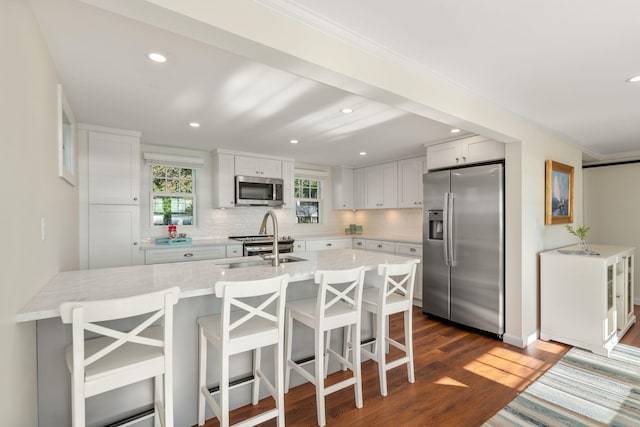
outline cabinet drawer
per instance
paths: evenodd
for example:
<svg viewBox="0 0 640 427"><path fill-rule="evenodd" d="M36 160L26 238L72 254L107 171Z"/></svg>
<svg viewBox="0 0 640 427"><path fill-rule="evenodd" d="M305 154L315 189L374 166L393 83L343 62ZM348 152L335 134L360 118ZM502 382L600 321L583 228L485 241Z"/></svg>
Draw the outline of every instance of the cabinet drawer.
<svg viewBox="0 0 640 427"><path fill-rule="evenodd" d="M422 245L420 244L400 243L396 243L395 250L396 254L401 255L422 256Z"/></svg>
<svg viewBox="0 0 640 427"><path fill-rule="evenodd" d="M211 246L213 247L197 248L175 248L167 249L147 250L145 253L145 264L152 264L189 261L222 258L226 257L226 250L225 246Z"/></svg>
<svg viewBox="0 0 640 427"><path fill-rule="evenodd" d="M305 252L306 250L306 242L303 240L297 240L295 241L294 242L294 252Z"/></svg>
<svg viewBox="0 0 640 427"><path fill-rule="evenodd" d="M364 239L354 238L353 241L353 248L356 249L366 249L366 240Z"/></svg>
<svg viewBox="0 0 640 427"><path fill-rule="evenodd" d="M395 245L393 242L374 240L366 240L366 249L368 250L386 252L395 253Z"/></svg>
<svg viewBox="0 0 640 427"><path fill-rule="evenodd" d="M352 238L346 238L344 239L326 239L306 241L306 251L313 251L331 249L343 249L352 247Z"/></svg>
<svg viewBox="0 0 640 427"><path fill-rule="evenodd" d="M232 257L239 257L243 256L243 246L241 245L227 245L226 248L226 256L227 258Z"/></svg>

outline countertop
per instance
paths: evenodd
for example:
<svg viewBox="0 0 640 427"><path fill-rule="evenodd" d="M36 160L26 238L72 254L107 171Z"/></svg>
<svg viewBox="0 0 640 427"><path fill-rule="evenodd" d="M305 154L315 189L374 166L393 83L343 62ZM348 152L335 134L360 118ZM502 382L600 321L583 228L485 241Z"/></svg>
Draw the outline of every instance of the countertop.
<svg viewBox="0 0 640 427"><path fill-rule="evenodd" d="M422 244L422 236L412 237L408 237L405 235L395 235L370 233L359 235L355 234L349 235L334 233L336 234L313 234L291 235L295 240L302 241L332 239L348 239L355 238L369 240L377 240L416 244ZM203 238L193 237L192 243L188 244L161 245L157 245L152 241L143 243L140 247L141 250L154 250L173 249L195 247L215 246L238 245L242 245L242 242L233 239L225 238Z"/></svg>
<svg viewBox="0 0 640 427"><path fill-rule="evenodd" d="M176 286L181 288L180 298L195 297L214 293L214 284L221 280L240 281L266 278L286 273L290 275L290 282L294 282L312 279L316 270L345 269L365 266L366 270L374 270L380 263L403 263L414 259L382 252L348 249L335 249L315 252L297 252L294 256L307 259L305 261L281 264L279 267L261 266L233 269L224 269L216 265L260 257L246 257L122 267L62 272L53 277L16 315L16 322L23 322L58 317L60 303L67 301L83 301L126 297L160 290Z"/></svg>

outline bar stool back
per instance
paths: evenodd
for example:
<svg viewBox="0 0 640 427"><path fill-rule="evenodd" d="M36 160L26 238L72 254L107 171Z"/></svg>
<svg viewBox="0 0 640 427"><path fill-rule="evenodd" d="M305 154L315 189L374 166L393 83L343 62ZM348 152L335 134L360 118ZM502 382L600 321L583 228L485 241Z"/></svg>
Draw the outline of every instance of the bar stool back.
<svg viewBox="0 0 640 427"><path fill-rule="evenodd" d="M220 314L198 318L199 332L199 380L198 425L202 426L205 421L205 400L223 427L229 426L229 374L230 356L252 350L254 361L253 371L252 404L256 405L259 400L260 385L262 381L276 402L275 408L262 413L242 422L243 426L256 425L275 417L279 426L284 426L284 377L282 372L284 357L283 345L284 339L284 308L289 275L284 274L273 278L251 281L218 281L215 286L216 297L222 298L222 308ZM206 384L207 352L207 343L211 343L218 350L220 367L219 403L213 397ZM268 380L261 370L261 348L274 344L275 360L275 385ZM269 309L275 305L275 310Z"/></svg>
<svg viewBox="0 0 640 427"><path fill-rule="evenodd" d="M72 377L72 427L85 427L85 399L98 394L150 378L155 379L155 392L154 413L140 420L155 416L155 426L173 427L173 377L172 370L173 306L177 303L180 290L176 287L162 291L130 297L110 300L66 302L60 305L62 322L72 324L72 344L66 349L66 361ZM128 318L145 314L150 315L128 332L116 330L98 322ZM97 338L85 339L85 331L99 334ZM163 320L163 325L156 324Z"/></svg>

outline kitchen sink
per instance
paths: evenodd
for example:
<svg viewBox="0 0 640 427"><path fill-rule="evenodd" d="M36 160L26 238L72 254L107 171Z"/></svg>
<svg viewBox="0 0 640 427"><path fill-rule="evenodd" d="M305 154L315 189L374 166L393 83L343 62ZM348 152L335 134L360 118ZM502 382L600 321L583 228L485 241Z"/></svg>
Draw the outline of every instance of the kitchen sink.
<svg viewBox="0 0 640 427"><path fill-rule="evenodd" d="M228 269L244 268L262 266L267 266L272 265L272 259L248 259L246 260L238 261L226 263L216 263L217 267ZM307 261L306 259L288 255L280 255L279 258L279 263L282 264L290 263L294 262Z"/></svg>

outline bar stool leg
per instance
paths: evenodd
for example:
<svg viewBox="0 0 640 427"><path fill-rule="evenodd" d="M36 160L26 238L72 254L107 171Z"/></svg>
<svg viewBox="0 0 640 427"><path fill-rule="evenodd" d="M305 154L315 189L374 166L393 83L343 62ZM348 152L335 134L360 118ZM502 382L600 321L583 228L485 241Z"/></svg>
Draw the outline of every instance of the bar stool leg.
<svg viewBox="0 0 640 427"><path fill-rule="evenodd" d="M205 419L205 397L203 388L208 390L206 386L207 351L207 339L205 338L202 326L199 326L199 366L198 397L198 425L200 426L204 425Z"/></svg>
<svg viewBox="0 0 640 427"><path fill-rule="evenodd" d="M324 337L325 333L317 329L314 329L315 341L315 359L316 394L317 410L317 418L319 426L322 427L326 425L325 410L324 370L324 350L325 352Z"/></svg>
<svg viewBox="0 0 640 427"><path fill-rule="evenodd" d="M408 360L407 367L408 375L408 379L410 383L415 383L414 365L413 356L412 319L411 310L404 311L405 346L405 350Z"/></svg>
<svg viewBox="0 0 640 427"><path fill-rule="evenodd" d="M380 385L380 391L382 396L387 396L387 385L386 362L386 353L385 355L387 337L386 324L386 317L380 313L376 317L377 328L376 345L376 357L378 365Z"/></svg>
<svg viewBox="0 0 640 427"><path fill-rule="evenodd" d="M260 384L261 379L258 373L261 368L261 348L256 348L258 349L254 349L253 354L254 363L253 364L253 377L254 379L252 387L252 404L257 405L259 400Z"/></svg>
<svg viewBox="0 0 640 427"><path fill-rule="evenodd" d="M286 319L285 343L286 349L286 357L284 360L285 377L284 382L284 392L288 393L290 385L291 368L287 362L291 359L292 351L293 320L290 310L287 310Z"/></svg>

